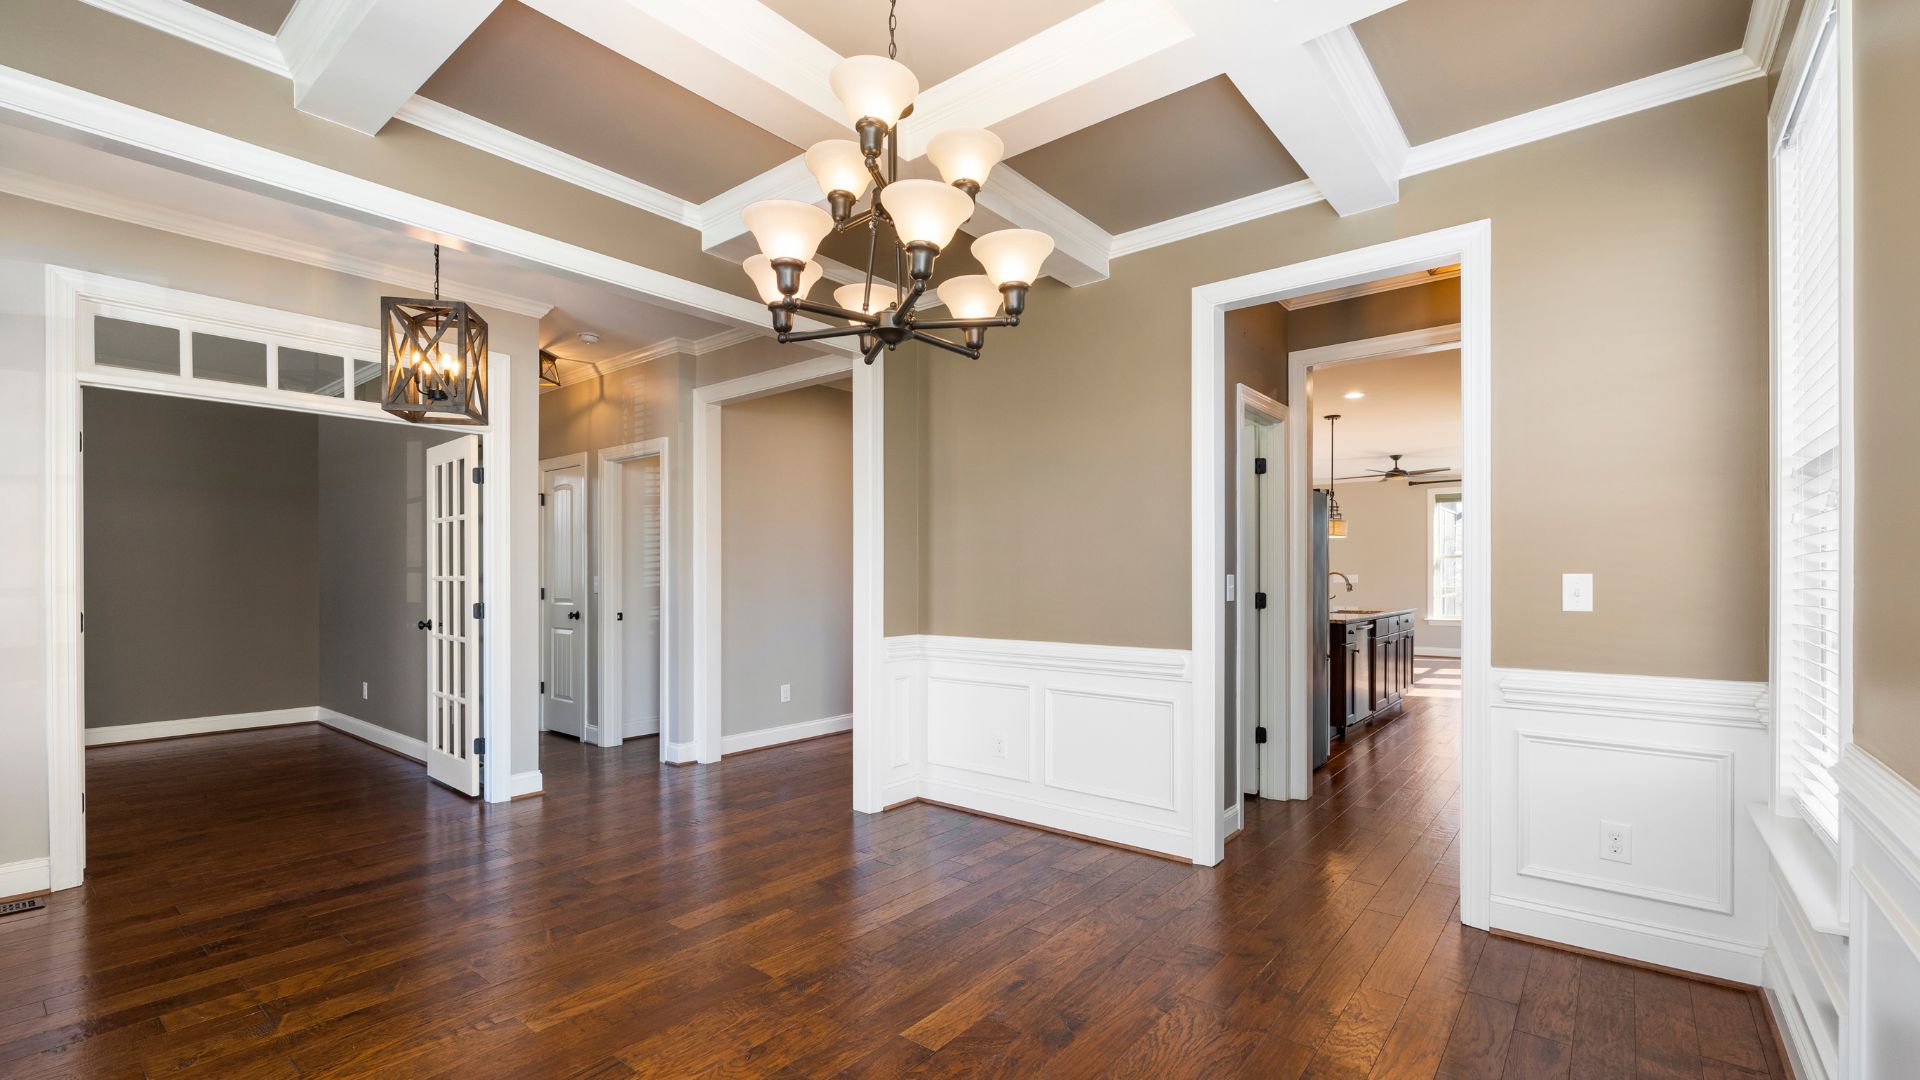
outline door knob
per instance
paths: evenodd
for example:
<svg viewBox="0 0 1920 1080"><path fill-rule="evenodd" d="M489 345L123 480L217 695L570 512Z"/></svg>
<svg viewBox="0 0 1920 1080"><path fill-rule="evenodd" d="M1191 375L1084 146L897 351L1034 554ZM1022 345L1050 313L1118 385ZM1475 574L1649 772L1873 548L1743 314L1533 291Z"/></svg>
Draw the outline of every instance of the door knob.
<svg viewBox="0 0 1920 1080"><path fill-rule="evenodd" d="M421 620L416 623L416 628L420 630L427 630L431 629L431 621L427 620Z"/></svg>
<svg viewBox="0 0 1920 1080"><path fill-rule="evenodd" d="M624 621L624 612L616 612L616 621Z"/></svg>
<svg viewBox="0 0 1920 1080"><path fill-rule="evenodd" d="M567 618L571 620L579 620L581 616L578 611L568 612Z"/></svg>

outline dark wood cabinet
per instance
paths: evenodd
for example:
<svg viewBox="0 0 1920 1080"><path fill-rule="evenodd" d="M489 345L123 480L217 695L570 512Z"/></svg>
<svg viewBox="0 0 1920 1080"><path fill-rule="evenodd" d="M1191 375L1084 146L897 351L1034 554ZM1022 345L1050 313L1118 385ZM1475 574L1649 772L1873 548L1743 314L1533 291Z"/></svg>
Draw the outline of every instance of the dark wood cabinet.
<svg viewBox="0 0 1920 1080"><path fill-rule="evenodd" d="M1329 714L1336 729L1398 714L1413 683L1414 653L1413 618L1411 611L1378 615L1371 619L1331 622L1328 661L1331 668Z"/></svg>

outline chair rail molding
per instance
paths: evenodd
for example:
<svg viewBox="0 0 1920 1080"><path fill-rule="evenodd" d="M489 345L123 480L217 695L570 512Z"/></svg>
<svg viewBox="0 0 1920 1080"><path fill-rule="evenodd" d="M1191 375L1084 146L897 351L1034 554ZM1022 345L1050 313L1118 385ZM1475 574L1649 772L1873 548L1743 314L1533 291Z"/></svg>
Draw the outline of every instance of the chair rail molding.
<svg viewBox="0 0 1920 1080"><path fill-rule="evenodd" d="M1771 710L1768 686L1763 682L1743 682L1636 675L1613 675L1537 670L1507 670L1498 678L1496 704L1556 712L1602 716L1627 716L1676 722L1767 729Z"/></svg>

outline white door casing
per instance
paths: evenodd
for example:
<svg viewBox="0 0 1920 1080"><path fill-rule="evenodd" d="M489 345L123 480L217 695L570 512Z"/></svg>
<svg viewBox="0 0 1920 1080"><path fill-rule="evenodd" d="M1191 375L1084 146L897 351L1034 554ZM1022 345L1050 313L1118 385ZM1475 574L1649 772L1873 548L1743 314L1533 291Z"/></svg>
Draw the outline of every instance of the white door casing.
<svg viewBox="0 0 1920 1080"><path fill-rule="evenodd" d="M587 543L588 499L585 453L542 461L542 579L545 596L542 604L541 651L544 691L541 698L543 727L583 740L590 737L588 643L590 574Z"/></svg>
<svg viewBox="0 0 1920 1080"><path fill-rule="evenodd" d="M428 676L427 765L429 778L470 796L481 794L480 754L476 741L481 734L479 693L482 621L474 609L481 596L481 492L473 477L480 464L480 437L469 435L427 449L428 614L430 625Z"/></svg>

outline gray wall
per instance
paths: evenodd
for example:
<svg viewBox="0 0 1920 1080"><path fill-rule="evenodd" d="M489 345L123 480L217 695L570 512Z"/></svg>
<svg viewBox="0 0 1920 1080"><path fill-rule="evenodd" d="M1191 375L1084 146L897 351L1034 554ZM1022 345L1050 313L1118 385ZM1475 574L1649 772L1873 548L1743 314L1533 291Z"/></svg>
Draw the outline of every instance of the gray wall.
<svg viewBox="0 0 1920 1080"><path fill-rule="evenodd" d="M308 706L315 704L318 632L316 416L88 387L83 394L86 440L84 497L85 583L88 616L85 682L87 727L104 727Z"/></svg>
<svg viewBox="0 0 1920 1080"><path fill-rule="evenodd" d="M848 714L852 711L852 394L830 387L809 387L723 407L722 425L723 735L754 731ZM779 685L791 684L792 701L779 702Z"/></svg>
<svg viewBox="0 0 1920 1080"><path fill-rule="evenodd" d="M427 448L458 436L460 432L322 416L318 420L317 498L318 662L318 705L419 740L426 736L428 636L415 625L426 616L425 456Z"/></svg>

